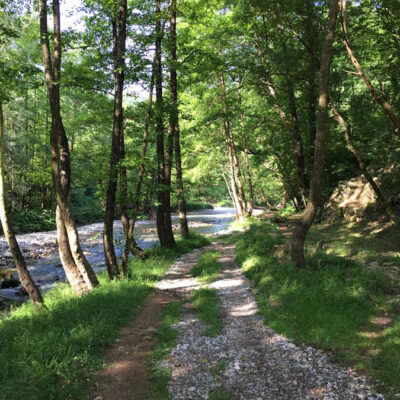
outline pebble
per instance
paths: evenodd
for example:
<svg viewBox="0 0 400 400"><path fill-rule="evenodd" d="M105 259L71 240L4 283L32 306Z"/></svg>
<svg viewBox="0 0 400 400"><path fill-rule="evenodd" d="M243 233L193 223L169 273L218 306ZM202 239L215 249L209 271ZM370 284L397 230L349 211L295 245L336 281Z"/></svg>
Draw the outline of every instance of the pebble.
<svg viewBox="0 0 400 400"><path fill-rule="evenodd" d="M217 384L224 386L237 400L316 399L334 400L343 399L384 400L384 396L375 393L368 379L340 365L330 363L325 354L311 347L299 347L264 324L263 318L258 312L258 308L248 281L234 262L234 245L215 244L209 247L222 251L224 268L218 280L208 286L217 290L220 301L223 324L223 333L215 337L206 337L202 335L206 326L197 318L190 306L184 306L182 321L172 327L180 332L175 346L167 360L162 361L161 365L171 369L172 378L169 384L171 400L206 399ZM186 275L201 254L192 253L181 258L172 268L170 275L158 285L165 290L174 290L181 295L189 295L191 291L200 288L199 282ZM219 368L223 359L223 366Z"/></svg>

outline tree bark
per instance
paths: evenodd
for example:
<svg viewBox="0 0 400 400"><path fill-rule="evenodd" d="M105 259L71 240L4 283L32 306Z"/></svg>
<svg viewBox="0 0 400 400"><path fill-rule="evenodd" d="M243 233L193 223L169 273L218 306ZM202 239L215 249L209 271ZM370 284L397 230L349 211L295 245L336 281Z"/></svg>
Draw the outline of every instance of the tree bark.
<svg viewBox="0 0 400 400"><path fill-rule="evenodd" d="M397 128L396 131L399 132L400 130L400 119L398 115L396 115L389 101L386 99L384 95L378 93L376 89L373 86L371 82L355 56L351 46L347 26L347 15L346 0L340 0L341 10L341 20L342 28L344 35L344 43L348 54L351 60L359 75L363 80L375 102L377 102L384 110L387 115L391 120Z"/></svg>
<svg viewBox="0 0 400 400"><path fill-rule="evenodd" d="M114 246L113 233L113 229L118 175L121 159L121 142L123 139L123 124L124 120L123 113L123 101L124 79L126 40L127 0L119 0L118 19L113 11L112 20L113 44L114 82L114 105L113 126L111 146L110 166L108 186L106 196L106 208L104 224L104 234L103 239L106 264L109 278L113 279L120 274Z"/></svg>
<svg viewBox="0 0 400 400"><path fill-rule="evenodd" d="M167 197L166 192L166 186L168 186L166 180L166 164L164 152L164 135L163 112L162 70L161 57L162 36L161 21L159 16L160 12L160 0L156 0L156 40L155 44L156 60L155 64L156 86L156 107L155 111L156 117L156 141L157 153L158 175L158 180L157 199L158 203L157 210L157 230L161 247L168 248L172 248L175 246L175 242L172 230L172 226L168 224L168 216L166 219L166 213L170 211L166 202Z"/></svg>
<svg viewBox="0 0 400 400"><path fill-rule="evenodd" d="M339 9L337 0L329 0L329 6L328 23L321 59L319 90L318 113L314 161L311 187L309 200L302 219L294 232L291 245L291 258L295 267L300 268L305 267L304 248L304 242L307 234L314 220L317 209L320 204L320 200L323 186L323 176L325 149L325 142L328 118L328 97L329 83L330 67L336 22Z"/></svg>
<svg viewBox="0 0 400 400"><path fill-rule="evenodd" d="M331 108L345 136L348 147L354 156L357 160L360 169L362 173L374 191L380 203L388 216L391 220L399 225L400 219L396 212L390 205L387 201L384 195L373 179L371 175L368 171L367 167L362 158L360 154L354 145L347 126L346 122L340 114L337 108L331 103Z"/></svg>
<svg viewBox="0 0 400 400"><path fill-rule="evenodd" d="M149 92L148 107L145 120L145 124L143 136L141 160L139 168L136 189L133 200L133 210L132 217L129 223L129 227L125 245L122 264L124 269L126 268L130 251L134 256L138 256L144 260L146 256L145 253L138 245L134 237L134 231L140 206L140 198L142 193L142 189L145 171L145 163L150 124L152 116L153 96L155 80L155 73L156 63L158 56L158 52L156 51L153 58ZM165 17L162 25L160 34L162 39L164 35L165 25L167 18ZM157 51L161 52L161 47L159 47ZM169 8L165 11L168 12Z"/></svg>
<svg viewBox="0 0 400 400"><path fill-rule="evenodd" d="M226 94L225 79L222 73L219 78L219 82L222 93L223 109L224 113L223 118L223 127L225 135L225 142L227 146L229 163L230 170L232 181L232 192L233 192L235 201L237 201L239 217L241 219L245 218L247 211L247 206L240 167L240 163L238 157L228 114Z"/></svg>
<svg viewBox="0 0 400 400"><path fill-rule="evenodd" d="M0 99L0 218L4 233L11 253L13 258L20 282L32 301L36 311L39 311L41 306L44 304L42 296L38 288L32 278L29 272L25 261L9 221L6 205L5 195L4 174L4 119L1 98Z"/></svg>
<svg viewBox="0 0 400 400"><path fill-rule="evenodd" d="M238 90L238 96L240 111L240 119L242 131L243 146L244 150L245 164L246 174L249 192L249 203L247 212L249 216L251 216L254 208L254 192L253 188L252 177L249 160L249 153L247 141L247 134L245 126L245 117L242 108L242 101L240 87ZM241 82L238 83L241 85Z"/></svg>
<svg viewBox="0 0 400 400"><path fill-rule="evenodd" d="M176 30L177 0L172 0L171 9L170 32L171 54L170 77L170 110L169 131L169 135L172 135L174 140L175 155L176 173L177 195L179 217L180 221L180 233L183 238L189 238L189 230L186 209L186 203L184 193L180 140L179 120L178 99L177 59L177 34Z"/></svg>
<svg viewBox="0 0 400 400"><path fill-rule="evenodd" d="M51 159L51 167L53 183L56 195L57 202L67 237L69 249L75 264L83 277L87 286L87 290L90 291L99 284L96 275L87 260L81 248L75 222L70 209L71 170L70 161L70 156L68 142L61 116L60 107L60 80L61 58L61 41L59 0L53 0L54 41L53 60L50 51L49 38L47 24L47 0L39 0L41 45L44 68L51 114L52 119L50 137ZM64 248L59 247L60 255ZM78 288L74 287L75 291L79 292Z"/></svg>

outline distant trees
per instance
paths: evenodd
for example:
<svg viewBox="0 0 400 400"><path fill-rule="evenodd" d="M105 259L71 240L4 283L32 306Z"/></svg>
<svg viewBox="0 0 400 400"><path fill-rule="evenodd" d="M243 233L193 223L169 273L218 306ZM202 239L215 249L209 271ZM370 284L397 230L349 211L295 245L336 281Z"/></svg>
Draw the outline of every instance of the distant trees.
<svg viewBox="0 0 400 400"><path fill-rule="evenodd" d="M51 3L39 0L40 15L26 6L12 9L25 21L21 29L12 29L6 14L0 12L0 43L4 49L0 57L0 75L13 85L11 101L3 101L6 140L3 147L4 207L14 228L49 229L57 224L60 255L69 280L79 295L90 291L98 282L80 247L76 224L105 218L104 241L106 261L110 278L127 273L129 254L146 257L133 237L140 213L156 210L158 234L162 247L175 247L171 216L171 209L178 209L182 236L189 236L185 204L192 201L218 202L235 205L237 218L246 218L257 205L292 205L299 211L305 211L302 227L295 232L292 257L297 266L305 266L303 245L310 224L338 181L363 172L373 186L374 172L399 163L400 41L395 27L400 23L399 9L393 1L348 2L340 0L341 16L331 62L329 91L327 85L325 29L331 22L333 1L252 1L228 2L221 0L210 2L149 0L131 3L124 0L100 1L83 0L81 29L66 29L61 38L58 0ZM122 267L116 253L113 221L120 216L123 221L125 240ZM395 219L396 211L390 199L381 192L387 212ZM139 83L146 88L146 101L133 95ZM47 14L52 9L53 27L47 28ZM318 88L332 101L333 107L327 105ZM21 61L16 68L9 60L17 58ZM41 63L44 67L47 92L44 87ZM340 124L327 124L334 116ZM39 27L41 43L37 46Z"/></svg>

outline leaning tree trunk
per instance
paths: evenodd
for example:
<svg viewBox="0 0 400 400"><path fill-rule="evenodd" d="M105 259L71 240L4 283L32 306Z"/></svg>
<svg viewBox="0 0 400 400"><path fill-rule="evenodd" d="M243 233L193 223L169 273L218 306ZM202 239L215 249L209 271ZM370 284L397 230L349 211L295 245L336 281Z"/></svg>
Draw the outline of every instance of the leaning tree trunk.
<svg viewBox="0 0 400 400"><path fill-rule="evenodd" d="M374 191L381 205L390 219L397 224L399 224L400 220L399 216L396 212L390 205L382 192L373 179L371 175L368 171L367 167L362 158L360 154L354 145L347 126L346 122L340 114L337 108L331 103L331 108L345 136L348 147L354 156L357 160L360 170Z"/></svg>
<svg viewBox="0 0 400 400"><path fill-rule="evenodd" d="M317 126L314 161L311 187L309 200L305 211L302 220L296 228L293 235L291 246L291 259L295 266L299 268L305 267L304 248L304 242L307 234L314 220L317 209L320 203L323 181L324 158L325 152L325 142L328 118L328 96L329 84L330 66L332 55L332 48L337 16L339 8L337 0L330 0L329 5L328 24L321 59L318 110Z"/></svg>
<svg viewBox="0 0 400 400"><path fill-rule="evenodd" d="M182 170L182 168L179 122L178 99L177 61L177 41L176 24L177 4L177 0L172 0L171 9L170 34L171 55L170 78L170 110L169 133L174 137L176 170L176 177L177 191L178 209L180 221L180 231L183 238L189 238L189 230L186 209L186 203L184 193Z"/></svg>
<svg viewBox="0 0 400 400"><path fill-rule="evenodd" d="M376 89L373 86L371 82L355 56L350 42L347 26L347 17L346 0L340 0L342 16L341 20L342 28L344 35L344 42L346 49L351 61L356 69L359 75L363 80L375 102L377 102L384 110L387 115L391 120L397 128L397 132L400 132L400 119L398 115L394 112L390 102L386 99L384 95L378 93Z"/></svg>
<svg viewBox="0 0 400 400"><path fill-rule="evenodd" d="M60 214L66 235L66 240L65 244L68 248L66 257L63 256L64 246L59 246L61 261L71 255L74 263L73 268L76 268L82 276L87 287L85 291L90 291L99 284L96 275L87 260L80 245L76 225L71 212L70 205L71 173L70 156L68 142L61 116L60 107L60 81L61 59L61 41L59 0L53 0L54 41L53 60L51 55L48 30L47 25L47 0L39 0L40 18L40 29L42 54L50 108L52 119L50 137L52 179ZM78 287L74 286L74 282L70 282L77 294L82 293ZM67 265L63 264L64 268L68 269ZM61 222L57 227L61 227Z"/></svg>
<svg viewBox="0 0 400 400"><path fill-rule="evenodd" d="M126 35L127 0L119 0L118 22L114 14L112 18L113 44L114 74L114 109L112 139L111 144L110 166L108 186L106 196L106 208L104 224L104 234L103 239L106 264L109 278L113 279L120 274L114 246L113 229L117 186L121 157L121 144L123 132L123 100L124 78L125 61Z"/></svg>
<svg viewBox="0 0 400 400"><path fill-rule="evenodd" d="M43 298L38 288L31 277L15 236L10 225L7 212L5 200L4 169L4 121L2 105L0 99L0 218L4 233L14 261L19 278L24 289L25 289L32 301L37 312L43 304Z"/></svg>
<svg viewBox="0 0 400 400"><path fill-rule="evenodd" d="M156 58L155 66L156 84L156 106L155 110L156 122L156 140L157 156L158 178L157 199L158 203L157 210L157 230L161 247L167 248L171 248L175 246L175 242L171 225L166 217L166 213L170 211L166 202L167 197L166 192L166 174L164 150L164 135L163 112L162 70L161 57L162 36L161 21L159 16L160 12L160 0L156 0L156 44L155 48Z"/></svg>

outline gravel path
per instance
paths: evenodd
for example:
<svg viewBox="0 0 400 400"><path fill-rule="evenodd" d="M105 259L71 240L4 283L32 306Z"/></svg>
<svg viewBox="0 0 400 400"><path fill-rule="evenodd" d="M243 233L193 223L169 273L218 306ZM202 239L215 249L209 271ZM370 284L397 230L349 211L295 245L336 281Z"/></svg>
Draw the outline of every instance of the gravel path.
<svg viewBox="0 0 400 400"><path fill-rule="evenodd" d="M169 387L172 400L207 399L213 389L224 386L234 399L248 400L279 399L341 399L383 399L383 395L375 394L365 378L346 368L329 362L326 356L311 347L298 347L286 338L276 333L263 323L263 318L259 315L255 300L248 282L234 261L234 246L220 243L207 247L223 252L220 260L224 267L219 279L208 286L217 290L221 305L223 320L223 334L212 338L201 335L205 328L188 305L184 307L183 320L174 327L181 333L170 356L162 365L172 369L172 377ZM199 283L187 274L202 252L197 251L178 259L167 276L159 283L159 289L173 292L177 296L188 296L192 290L199 288Z"/></svg>

